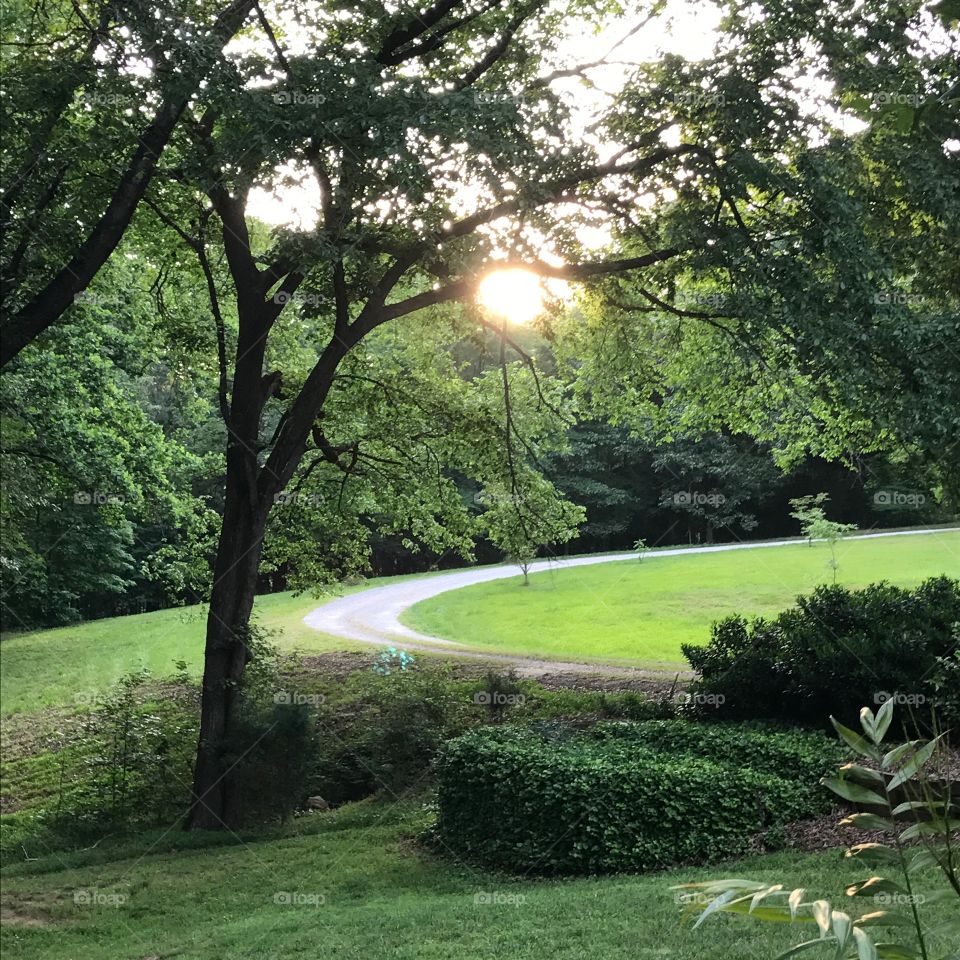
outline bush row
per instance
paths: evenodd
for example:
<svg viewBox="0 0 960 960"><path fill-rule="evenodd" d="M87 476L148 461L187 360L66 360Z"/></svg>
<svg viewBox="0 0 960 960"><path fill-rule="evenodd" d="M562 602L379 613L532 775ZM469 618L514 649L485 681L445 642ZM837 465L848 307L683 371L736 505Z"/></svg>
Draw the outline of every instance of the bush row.
<svg viewBox="0 0 960 960"><path fill-rule="evenodd" d="M608 729L592 734L552 736L543 730L506 728L473 731L444 746L436 765L439 811L435 836L441 847L489 867L544 874L643 871L678 862L711 860L745 851L756 833L825 810L830 801L824 789L809 783L690 753L659 752L655 738L669 731L662 726L650 728L650 744L641 743L648 734L640 726L632 731ZM787 754L767 765L788 769L796 740L767 733L769 755L774 756L782 744ZM720 748L718 738L707 749Z"/></svg>
<svg viewBox="0 0 960 960"><path fill-rule="evenodd" d="M839 586L823 586L772 620L729 617L714 625L710 642L704 647L684 645L684 653L699 677L690 690L692 710L717 719L768 718L823 726L831 714L854 726L860 709L865 704L873 708L893 696L903 708L897 714L908 719L912 711L924 715L936 706L945 724L960 724L957 684L960 674L960 582L938 576L909 591L882 582L854 592Z"/></svg>

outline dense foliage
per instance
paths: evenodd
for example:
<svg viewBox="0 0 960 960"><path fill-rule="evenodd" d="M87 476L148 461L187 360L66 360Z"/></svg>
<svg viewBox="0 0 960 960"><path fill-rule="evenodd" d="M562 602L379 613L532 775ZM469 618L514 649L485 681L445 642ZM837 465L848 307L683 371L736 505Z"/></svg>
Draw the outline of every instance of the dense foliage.
<svg viewBox="0 0 960 960"><path fill-rule="evenodd" d="M596 873L623 870L647 870L678 862L710 860L744 851L754 834L824 810L827 793L803 780L767 772L772 767L788 773L804 735L767 732L764 770L741 763L756 753L755 732L738 733L734 728L698 744L694 731L684 750L676 748L685 738L682 729L660 724L644 735L642 724L637 735L592 736L571 734L568 730L507 728L472 732L447 745L436 763L439 811L436 837L445 848L490 867L537 873ZM810 735L800 751L816 767L815 750L822 750L819 772L826 772L835 757L822 736ZM678 738L666 746L674 729Z"/></svg>
<svg viewBox="0 0 960 960"><path fill-rule="evenodd" d="M736 615L717 622L707 646L684 645L684 653L699 676L692 686L692 705L702 713L727 718L766 718L820 725L832 714L846 721L856 717L863 703L878 705L891 698L924 717L937 705L947 725L956 723L956 665L960 641L960 582L942 577L930 579L911 591L880 582L861 590L824 585L772 620L760 618L750 622Z"/></svg>

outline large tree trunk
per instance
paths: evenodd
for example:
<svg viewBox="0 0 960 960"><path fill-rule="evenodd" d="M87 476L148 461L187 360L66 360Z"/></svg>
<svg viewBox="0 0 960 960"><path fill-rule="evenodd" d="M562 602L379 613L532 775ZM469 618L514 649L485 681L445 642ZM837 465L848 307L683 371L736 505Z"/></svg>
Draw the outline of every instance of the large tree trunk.
<svg viewBox="0 0 960 960"><path fill-rule="evenodd" d="M242 815L235 780L225 749L232 733L244 670L251 657L249 646L249 624L254 602L267 511L257 500L250 484L255 476L255 458L236 444L228 452L226 501L207 622L200 731L191 808L187 826L196 829L231 829L239 825Z"/></svg>

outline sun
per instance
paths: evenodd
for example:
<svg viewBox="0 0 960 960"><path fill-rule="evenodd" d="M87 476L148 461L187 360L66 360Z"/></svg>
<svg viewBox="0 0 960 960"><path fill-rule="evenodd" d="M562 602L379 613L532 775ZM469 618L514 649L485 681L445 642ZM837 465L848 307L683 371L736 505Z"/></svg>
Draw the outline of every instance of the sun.
<svg viewBox="0 0 960 960"><path fill-rule="evenodd" d="M512 268L495 271L487 275L481 282L478 289L478 302L490 312L515 324L524 324L531 321L543 312L544 306L543 290L540 278L531 271L520 268Z"/></svg>

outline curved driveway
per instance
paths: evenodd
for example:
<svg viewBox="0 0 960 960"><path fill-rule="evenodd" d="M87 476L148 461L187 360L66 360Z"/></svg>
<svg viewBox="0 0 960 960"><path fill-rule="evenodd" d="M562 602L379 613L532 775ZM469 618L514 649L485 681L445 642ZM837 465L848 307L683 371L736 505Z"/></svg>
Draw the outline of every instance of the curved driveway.
<svg viewBox="0 0 960 960"><path fill-rule="evenodd" d="M473 568L390 584L365 590L333 600L309 613L303 620L306 625L325 633L346 639L384 646L401 644L408 649L454 653L458 656L511 662L520 668L527 667L541 671L546 667L558 670L624 673L624 668L593 664L571 663L476 651L456 642L420 633L402 624L399 618L412 605L445 592L480 583L517 576L519 570L514 564ZM660 557L751 549L763 549L805 542L796 538L788 540L663 549L649 552L643 562L651 562ZM636 560L637 552L619 552L571 558L535 561L529 569L532 573L632 559ZM944 532L944 528L916 531L900 531L866 534L846 539L858 539L929 534Z"/></svg>

